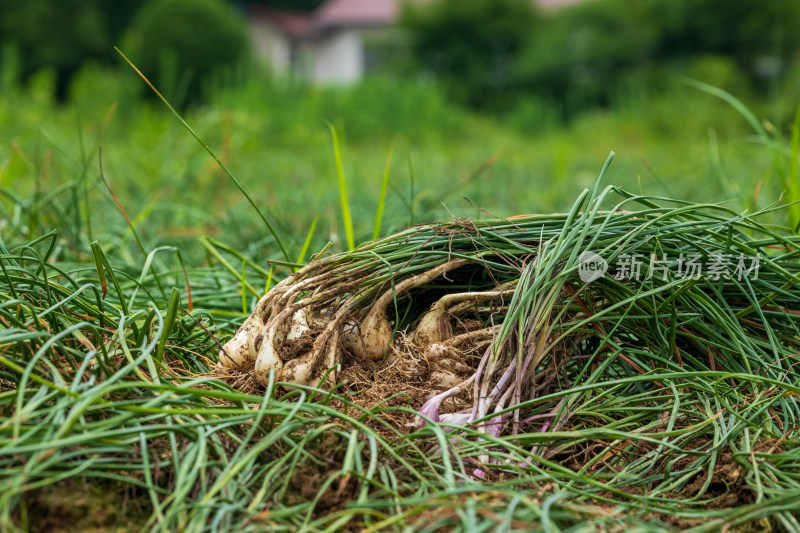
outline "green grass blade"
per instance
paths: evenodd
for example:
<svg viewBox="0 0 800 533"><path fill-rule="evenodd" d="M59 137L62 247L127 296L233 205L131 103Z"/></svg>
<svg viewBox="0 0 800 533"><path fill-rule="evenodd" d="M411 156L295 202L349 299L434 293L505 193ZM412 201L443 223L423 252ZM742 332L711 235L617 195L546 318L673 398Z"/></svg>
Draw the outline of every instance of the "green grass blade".
<svg viewBox="0 0 800 533"><path fill-rule="evenodd" d="M272 284L272 280L274 267L270 265L268 272L267 278L265 284L264 294L266 294L270 289Z"/></svg>
<svg viewBox="0 0 800 533"><path fill-rule="evenodd" d="M242 263L241 274L241 296L242 310L242 314L247 314L247 288L245 283L246 277L246 270L247 260L243 259Z"/></svg>
<svg viewBox="0 0 800 533"><path fill-rule="evenodd" d="M215 161L235 185L244 196L257 213L266 227L277 243L285 259L289 262L289 255L282 241L272 225L261 210L254 201L240 182L214 152L199 136L166 99L120 49L115 47L115 49L145 82L170 111L200 144Z"/></svg>
<svg viewBox="0 0 800 533"><path fill-rule="evenodd" d="M156 359L160 364L163 360L163 356L168 338L175 324L180 303L180 289L173 287L172 290L163 327L157 348L156 355Z"/></svg>
<svg viewBox="0 0 800 533"><path fill-rule="evenodd" d="M346 183L342 162L341 152L337 134L333 124L327 123L331 133L335 160L342 213L346 236L347 249L351 250L355 248L355 244L352 220L347 192Z"/></svg>
<svg viewBox="0 0 800 533"><path fill-rule="evenodd" d="M259 292L243 277L239 271L238 271L222 256L214 245L207 237L201 237L200 242L210 254L229 272L234 275L240 284L244 285L251 294L257 297L260 296Z"/></svg>
<svg viewBox="0 0 800 533"><path fill-rule="evenodd" d="M303 264L313 236L317 222L318 218L315 217L308 232L303 245L297 259L297 264Z"/></svg>
<svg viewBox="0 0 800 533"><path fill-rule="evenodd" d="M791 135L789 165L789 173L788 182L789 188L787 201L794 202L800 201L800 161L797 159L800 158L800 106L799 104L791 130ZM797 233L800 224L800 205L793 204L788 207L791 214L791 223Z"/></svg>
<svg viewBox="0 0 800 533"><path fill-rule="evenodd" d="M411 157L409 154L408 161L409 177L410 181L409 200L408 207L409 205L409 225L411 226L415 225L415 208L414 204L415 198L415 176Z"/></svg>
<svg viewBox="0 0 800 533"><path fill-rule="evenodd" d="M95 241L90 244L93 259L96 270L102 291L103 297L104 299L107 294L107 284L103 262L103 255L98 242Z"/></svg>
<svg viewBox="0 0 800 533"><path fill-rule="evenodd" d="M385 206L386 197L389 181L389 177L393 153L393 149L390 149L387 159L382 181L381 191L378 200L378 204L376 212L375 223L372 238L376 239L380 236L382 220Z"/></svg>
<svg viewBox="0 0 800 533"><path fill-rule="evenodd" d="M742 102L728 92L721 89L687 77L684 82L693 87L718 98L726 102L738 112L750 125L758 135L767 145L771 145L771 138L757 118Z"/></svg>

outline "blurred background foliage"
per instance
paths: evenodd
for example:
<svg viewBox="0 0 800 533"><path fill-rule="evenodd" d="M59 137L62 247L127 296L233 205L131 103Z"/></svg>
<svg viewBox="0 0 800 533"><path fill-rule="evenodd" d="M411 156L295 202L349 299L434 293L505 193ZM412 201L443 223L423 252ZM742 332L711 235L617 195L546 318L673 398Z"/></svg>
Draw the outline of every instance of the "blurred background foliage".
<svg viewBox="0 0 800 533"><path fill-rule="evenodd" d="M0 237L33 238L44 228L58 228L62 235L85 235L114 243L120 253L135 253L134 240L99 175L98 148L102 146L105 176L149 248L166 244L185 246L190 259L204 260L196 237L222 235L230 245L260 258L273 253L261 224L224 175L112 49L117 44L142 68L240 179L298 251L313 220L319 219L311 248L331 242L340 250L342 229L328 121L339 131L357 238L370 237L387 154L394 148L383 232L422 221L462 216L504 215L565 210L581 187L591 186L610 149L618 152L609 180L631 190L703 201L734 200L741 208L756 209L779 199L793 175L784 149L800 98L800 2L741 0L596 0L551 11L538 11L522 0L438 0L405 8L402 25L406 28L408 57L372 73L353 87L322 87L270 75L250 58L243 12L249 3L214 0L38 0L27 2L0 0L1 25L0 172ZM683 83L685 76L722 88L745 102L775 142L754 142L753 127L726 103ZM262 1L263 6L313 9L319 2Z"/></svg>
<svg viewBox="0 0 800 533"><path fill-rule="evenodd" d="M244 18L234 6L218 0L56 0L35 0L28 2L13 0L0 0L0 40L18 55L21 79L25 81L38 72L49 69L55 77L56 96L62 100L66 97L70 81L83 64L91 61L106 65L119 65L119 57L114 51L114 46L122 46L143 70L172 97L180 89L189 101L198 101L203 80L224 67L245 59L248 49L248 43Z"/></svg>
<svg viewBox="0 0 800 533"><path fill-rule="evenodd" d="M0 0L0 40L7 46L14 46L18 55L20 71L23 81L38 72L48 68L55 74L57 95L61 98L65 96L69 82L74 74L85 62L94 60L109 63L114 59L113 47L130 24L142 2L138 0L37 0L21 2L17 0ZM11 61L6 53L4 63Z"/></svg>
<svg viewBox="0 0 800 533"><path fill-rule="evenodd" d="M489 2L470 0L443 0L429 4L405 4L404 24L410 30L414 58L417 64L439 78L451 96L461 102L478 107L501 106L514 90L518 58L537 33L537 18L532 2L528 0L502 0Z"/></svg>
<svg viewBox="0 0 800 533"><path fill-rule="evenodd" d="M800 43L800 3L795 0L655 0L594 0L547 13L536 13L532 2L521 0L441 0L433 3L406 4L404 22L412 34L414 57L418 65L443 83L453 98L476 107L504 110L532 96L557 104L565 118L587 108L609 105L620 92L665 90L676 73L695 74L706 71L714 77L706 81L740 91L767 91L796 62Z"/></svg>
<svg viewBox="0 0 800 533"><path fill-rule="evenodd" d="M131 60L144 72L149 73L151 80L172 100L192 102L200 98L200 88L203 81L213 74L246 58L249 49L244 17L218 0L151 0L143 6L132 21L125 37L123 48Z"/></svg>
<svg viewBox="0 0 800 533"><path fill-rule="evenodd" d="M402 64L401 76L428 75L441 84L449 98L481 110L508 111L532 98L557 106L565 118L588 107L607 106L621 93L663 91L678 72L689 74L707 70L715 79L706 80L740 91L767 94L795 63L800 49L800 3L795 0L646 0L595 0L545 12L537 9L531 0L439 0L424 2L406 2L402 25L408 30L411 55ZM28 2L0 0L0 41L16 48L22 81L47 68L55 75L57 97L65 99L71 78L86 61L119 66L112 47L120 44L144 71L173 94L182 87L188 101L199 101L203 80L248 59L248 45L243 13L251 3L278 9L310 10L320 5L320 0L237 0L36 0ZM401 66L395 62L391 66L396 75Z"/></svg>

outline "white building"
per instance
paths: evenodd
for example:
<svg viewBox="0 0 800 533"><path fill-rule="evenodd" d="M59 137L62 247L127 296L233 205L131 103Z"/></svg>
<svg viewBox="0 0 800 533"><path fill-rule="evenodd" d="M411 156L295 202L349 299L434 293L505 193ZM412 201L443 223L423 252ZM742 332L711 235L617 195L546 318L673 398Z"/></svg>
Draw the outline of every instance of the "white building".
<svg viewBox="0 0 800 533"><path fill-rule="evenodd" d="M401 0L328 0L312 13L294 12L255 8L250 13L250 29L257 55L277 74L294 76L321 84L341 83L345 84L358 81L371 66L373 51L390 45L400 36L395 27L400 15Z"/></svg>
<svg viewBox="0 0 800 533"><path fill-rule="evenodd" d="M360 80L366 72L380 60L380 56L390 54L393 48L402 47L402 35L396 27L400 17L403 0L327 0L312 13L275 10L255 7L249 12L250 30L257 56L277 75L296 77L317 84L349 84ZM533 0L544 10L580 2L585 0Z"/></svg>

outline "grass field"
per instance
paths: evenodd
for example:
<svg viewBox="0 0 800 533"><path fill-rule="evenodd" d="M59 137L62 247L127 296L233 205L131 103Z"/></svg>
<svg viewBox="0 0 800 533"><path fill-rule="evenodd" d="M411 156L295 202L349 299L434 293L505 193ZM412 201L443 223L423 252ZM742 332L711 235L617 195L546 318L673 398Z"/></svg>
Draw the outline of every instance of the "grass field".
<svg viewBox="0 0 800 533"><path fill-rule="evenodd" d="M356 234L362 240L371 236L387 155L393 151L383 231L390 232L414 222L457 216L481 216L462 196L481 208L498 215L566 210L579 189L591 185L610 150L618 152L610 179L625 189L701 201L734 201L749 208L767 205L781 194L771 152L753 141L754 131L726 102L678 82L672 95L623 102L618 109L584 114L566 128L556 126L549 114L515 115L516 128L454 108L432 87L421 83L397 87L393 81L378 79L352 90L317 90L265 85L255 80L238 89L219 90L214 105L188 113L188 121L242 182L247 190L280 221L283 233L298 251L314 218L319 218L314 245L320 248L331 236L342 237L336 171L327 120L338 129ZM127 228L99 180L97 148L102 145L104 168L109 184L138 227L149 247L180 242L196 249L198 235L224 236L225 243L245 250L264 239L255 214L199 144L155 101L142 102L136 93L142 84L133 73L106 74L88 68L75 84L71 103L55 108L47 97L47 83L28 92L10 91L0 108L7 150L1 167L3 184L25 202L74 183L81 210L68 216L78 224L91 213L103 213L95 225L118 233L88 235L102 242L117 242ZM793 117L794 103L787 101L776 114L776 106L747 102L757 117L771 119L783 132ZM270 251L263 247L254 258L268 257ZM763 193L755 203L754 192L760 182ZM63 220L57 225L62 235L68 231ZM43 221L45 227L55 227L54 221Z"/></svg>
<svg viewBox="0 0 800 533"><path fill-rule="evenodd" d="M130 528L160 530L351 529L425 531L457 527L466 530L658 530L680 527L800 530L796 501L800 494L796 436L800 382L792 359L796 354L796 234L796 208L766 212L755 221L732 214L768 208L783 192L797 200L797 140L790 139L795 102L747 102L757 117L772 116L772 123L745 117L726 101L689 85L678 85L672 94L622 102L614 110L588 113L563 127L545 109L500 121L453 108L431 85L376 79L350 90L317 90L256 83L216 90L209 106L187 111L185 119L239 180L283 240L288 261L252 207L219 166L159 102L138 97L141 82L133 74L85 70L66 105L54 105L44 76L26 90L11 85L0 102L3 149L0 153L0 324L0 529L34 531ZM424 221L568 212L584 188L592 188L610 150L618 154L604 180L636 194L677 198L699 203L724 202L732 210L713 235L736 231L765 254L784 249L758 295L780 293L788 299L777 312L759 295L757 308L775 325L764 336L719 322L703 334L709 350L742 354L710 369L690 358L684 367L662 359L643 359L652 370L640 375L610 359L601 369L567 366L565 373L586 378L525 405L525 417L553 419L525 431L491 436L476 429L446 432L446 426L398 427L391 422L421 407L401 392L368 410L353 396L304 388L286 391L274 384L243 392L211 376L221 344L230 338L264 292L294 270L279 262L304 263L330 241L332 253L349 250L344 204L349 207L356 244L373 237L387 160L391 152L381 236ZM348 202L343 203L329 123L338 134ZM680 226L708 212L695 206L696 212L675 215ZM676 328L664 328L667 353L676 348ZM476 476L475 463L491 466Z"/></svg>

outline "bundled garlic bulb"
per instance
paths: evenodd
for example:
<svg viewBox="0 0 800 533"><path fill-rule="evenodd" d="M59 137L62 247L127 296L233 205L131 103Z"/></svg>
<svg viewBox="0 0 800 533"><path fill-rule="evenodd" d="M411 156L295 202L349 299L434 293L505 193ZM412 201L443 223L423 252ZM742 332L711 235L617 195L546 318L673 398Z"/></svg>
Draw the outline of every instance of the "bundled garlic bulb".
<svg viewBox="0 0 800 533"><path fill-rule="evenodd" d="M434 303L430 310L423 315L419 323L412 336L412 341L418 346L422 347L441 342L452 336L452 329L444 298Z"/></svg>
<svg viewBox="0 0 800 533"><path fill-rule="evenodd" d="M431 373L430 380L433 386L442 389L450 389L458 385L463 382L463 378L458 377L456 374L448 370L440 369Z"/></svg>
<svg viewBox="0 0 800 533"><path fill-rule="evenodd" d="M450 319L474 307L475 302L499 299L512 296L514 290L493 290L495 291L448 294L444 296L432 305L430 309L421 318L412 336L412 341L419 347L423 348L432 344L444 342L452 337L453 333ZM450 306L458 302L461 303L450 310ZM504 285L497 288L503 289Z"/></svg>
<svg viewBox="0 0 800 533"><path fill-rule="evenodd" d="M316 360L312 352L298 358L292 359L284 363L282 369L280 377L280 381L295 383L301 385L310 385L311 380Z"/></svg>
<svg viewBox="0 0 800 533"><path fill-rule="evenodd" d="M375 305L360 326L361 342L359 346L364 350L363 356L368 359L373 360L380 360L385 356L391 342L394 331L392 326L388 319L386 312L386 307L379 307Z"/></svg>
<svg viewBox="0 0 800 533"><path fill-rule="evenodd" d="M291 313L291 322L287 325L284 321L292 309L286 309L273 318L264 328L260 334L262 338L255 364L254 374L256 378L263 386L269 382L269 374L271 370L275 371L276 380L284 380L283 374L285 363L278 353L284 341L292 341L298 339L310 330L307 319L306 309L300 309ZM283 330L288 327L288 331L284 337Z"/></svg>
<svg viewBox="0 0 800 533"><path fill-rule="evenodd" d="M360 323L356 320L351 318L344 321L341 330L342 346L348 351L360 359L365 359L365 350L360 331Z"/></svg>
<svg viewBox="0 0 800 533"><path fill-rule="evenodd" d="M267 313L272 294L268 294L263 296L256 306L256 308L252 315L244 322L232 339L225 344L219 354L219 358L218 367L231 368L240 368L249 364L255 361L256 351L252 349L252 344L257 337L259 332L263 327L263 317Z"/></svg>
<svg viewBox="0 0 800 533"><path fill-rule="evenodd" d="M283 362L278 356L275 348L276 334L276 328L268 326L262 330L260 348L255 362L254 373L256 380L263 385L268 384L270 371L274 371L276 381L280 380L283 367Z"/></svg>
<svg viewBox="0 0 800 533"><path fill-rule="evenodd" d="M308 320L308 313L307 309L303 308L296 311L292 316L292 318L286 338L287 341L295 340L303 336L306 332L310 331Z"/></svg>
<svg viewBox="0 0 800 533"><path fill-rule="evenodd" d="M327 349L323 354L322 350L325 344L321 342L319 348L315 344L310 351L284 362L280 379L284 382L307 386L315 386L324 373L328 372L326 382L329 387L335 385L336 368L340 361L339 336L334 330Z"/></svg>
<svg viewBox="0 0 800 533"><path fill-rule="evenodd" d="M380 296L370 309L360 326L356 328L350 324L346 325L344 329L344 343L347 348L358 357L373 360L380 360L386 355L390 345L394 331L387 314L388 306L398 297L417 287L421 286L437 278L450 270L466 264L470 261L463 259L455 259L403 281Z"/></svg>

